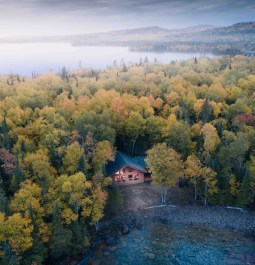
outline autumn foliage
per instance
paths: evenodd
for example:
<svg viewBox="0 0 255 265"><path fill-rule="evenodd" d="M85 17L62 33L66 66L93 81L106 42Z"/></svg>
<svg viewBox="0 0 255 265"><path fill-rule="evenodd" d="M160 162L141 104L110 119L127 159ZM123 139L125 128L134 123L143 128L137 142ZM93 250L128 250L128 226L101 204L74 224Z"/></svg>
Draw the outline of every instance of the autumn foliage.
<svg viewBox="0 0 255 265"><path fill-rule="evenodd" d="M117 204L118 211L114 211L108 204L116 197L122 199L118 190L111 189L111 180L106 174L105 165L114 158L116 150L135 155L148 155L147 161L154 178L153 183L161 188L162 202L166 202L166 190L178 182L179 177L185 178L192 195L190 199L200 203L211 204L236 205L242 207L254 207L255 193L255 103L255 59L236 55L232 60L229 70L229 57L213 58L198 58L196 62L190 60L166 64L145 62L140 64L113 66L99 72L91 69L56 74L52 72L30 78L11 75L0 77L0 263L7 264L40 264L48 260L53 264L83 252L89 245L105 212L116 213L122 208ZM107 190L112 192L109 197Z"/></svg>

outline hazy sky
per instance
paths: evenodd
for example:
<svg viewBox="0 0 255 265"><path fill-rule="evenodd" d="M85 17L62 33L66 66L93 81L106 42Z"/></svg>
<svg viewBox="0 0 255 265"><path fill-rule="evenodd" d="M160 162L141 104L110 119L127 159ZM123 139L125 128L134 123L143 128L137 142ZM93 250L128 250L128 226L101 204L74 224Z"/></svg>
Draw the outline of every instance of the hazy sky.
<svg viewBox="0 0 255 265"><path fill-rule="evenodd" d="M163 0L62 0L0 0L0 36L25 35L55 35L72 34L90 32L97 32L128 28L132 28L148 26L159 26L169 28L192 26L201 24L228 25L243 21L255 21L255 0Z"/></svg>

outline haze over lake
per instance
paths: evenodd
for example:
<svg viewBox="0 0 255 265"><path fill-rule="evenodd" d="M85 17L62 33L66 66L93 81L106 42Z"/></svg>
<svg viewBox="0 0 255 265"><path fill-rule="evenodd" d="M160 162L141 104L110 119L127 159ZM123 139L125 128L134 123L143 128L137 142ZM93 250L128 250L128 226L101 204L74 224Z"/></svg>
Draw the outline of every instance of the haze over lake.
<svg viewBox="0 0 255 265"><path fill-rule="evenodd" d="M212 57L212 54L186 53L165 52L160 53L154 52L131 52L128 47L115 47L93 46L73 46L69 44L61 43L26 43L24 44L0 44L0 74L18 74L30 76L33 71L39 74L51 70L58 73L64 65L70 71L81 68L105 69L108 66L112 66L115 59L119 65L123 61L128 65L131 63L139 63L141 57L143 59L147 56L150 62L153 62L156 57L159 62L168 63L174 60L183 60L195 57L205 56Z"/></svg>

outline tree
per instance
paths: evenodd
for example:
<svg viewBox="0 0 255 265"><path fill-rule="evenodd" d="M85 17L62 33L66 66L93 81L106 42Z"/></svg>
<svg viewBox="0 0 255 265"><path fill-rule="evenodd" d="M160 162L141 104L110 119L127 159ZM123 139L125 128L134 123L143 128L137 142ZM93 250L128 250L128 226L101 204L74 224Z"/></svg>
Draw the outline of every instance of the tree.
<svg viewBox="0 0 255 265"><path fill-rule="evenodd" d="M134 154L135 146L138 137L144 134L146 121L143 118L139 113L135 112L132 111L129 116L126 122L126 134L131 137L133 142L132 149L132 155Z"/></svg>
<svg viewBox="0 0 255 265"><path fill-rule="evenodd" d="M38 184L34 183L30 180L27 180L22 183L20 188L14 195L14 196L11 201L10 206L12 211L23 212L21 213L26 213L27 216L29 216L29 210L31 206L37 215L41 216L44 214L44 210L41 205L42 197L42 189Z"/></svg>
<svg viewBox="0 0 255 265"><path fill-rule="evenodd" d="M108 196L106 208L110 215L116 216L116 215L120 214L123 208L123 195L118 185L115 182L108 190Z"/></svg>
<svg viewBox="0 0 255 265"><path fill-rule="evenodd" d="M57 260L58 259L69 254L70 252L71 243L72 235L71 231L64 228L63 223L61 218L61 214L57 201L54 202L54 207L53 218L51 235L49 243L50 254L52 258Z"/></svg>
<svg viewBox="0 0 255 265"><path fill-rule="evenodd" d="M211 119L212 121L213 115L213 110L208 100L209 99L205 99L203 104L201 108L201 113L200 111L199 117L200 119L203 123L204 124L210 121Z"/></svg>
<svg viewBox="0 0 255 265"><path fill-rule="evenodd" d="M6 121L6 117L4 115L4 118L2 122L1 130L0 131L3 136L3 147L8 150L10 150L9 136L8 135L9 130L9 126L8 126Z"/></svg>
<svg viewBox="0 0 255 265"><path fill-rule="evenodd" d="M83 153L80 157L79 162L78 160L77 172L83 172L81 173L86 174L85 162L85 158Z"/></svg>
<svg viewBox="0 0 255 265"><path fill-rule="evenodd" d="M51 185L53 180L53 176L57 173L56 172L55 168L50 164L50 158L49 158L47 149L39 149L34 153L29 153L25 156L24 161L22 164L22 167L26 176L26 178L28 178L40 185L44 184L47 188Z"/></svg>
<svg viewBox="0 0 255 265"><path fill-rule="evenodd" d="M166 198L167 188L175 186L178 179L183 173L183 162L180 155L174 149L166 147L166 142L161 144L157 144L153 146L153 148L147 151L147 155L146 161L150 170L152 173L153 185L160 187L161 191L161 197L162 203L166 203Z"/></svg>
<svg viewBox="0 0 255 265"><path fill-rule="evenodd" d="M70 176L64 175L59 176L61 177L56 178L54 185L54 190L52 190L51 199L58 200L58 207L60 207L62 211L62 216L66 224L70 224L75 221L79 219L80 215L80 211L82 211L84 217L88 217L90 214L92 206L91 192L92 185L90 181L87 181L85 176L81 171L75 174Z"/></svg>
<svg viewBox="0 0 255 265"><path fill-rule="evenodd" d="M107 193L98 186L94 188L92 194L92 203L91 220L92 220L91 223L95 225L96 231L98 231L100 218L101 219L102 219L104 215L104 207L106 203L107 197Z"/></svg>
<svg viewBox="0 0 255 265"><path fill-rule="evenodd" d="M78 220L74 222L70 225L70 226L72 233L72 237L71 244L72 244L71 248L71 252L73 256L80 254L84 249L85 248L89 246L90 244L88 236L89 236L88 233L86 226L86 224Z"/></svg>
<svg viewBox="0 0 255 265"><path fill-rule="evenodd" d="M204 149L206 157L213 154L216 150L216 149L220 143L220 140L218 136L216 128L212 125L208 123L207 123L202 127L201 131L203 135L204 141Z"/></svg>
<svg viewBox="0 0 255 265"><path fill-rule="evenodd" d="M209 167L204 167L202 171L202 174L204 186L204 205L207 205L208 201L208 199L209 195L214 194L218 192L218 188L216 184L217 184L217 178L216 180L217 173L214 171Z"/></svg>
<svg viewBox="0 0 255 265"><path fill-rule="evenodd" d="M17 256L19 256L24 252L31 248L32 246L32 235L33 227L31 223L31 220L27 218L23 218L20 213L14 213L14 214L10 216L5 220L4 227L4 232L6 239L6 240L9 244L11 248Z"/></svg>
<svg viewBox="0 0 255 265"><path fill-rule="evenodd" d="M194 156L195 155L189 155L185 163L185 174L189 181L193 184L194 184L194 199L197 200L197 187L199 180L201 180L203 170L201 161Z"/></svg>
<svg viewBox="0 0 255 265"><path fill-rule="evenodd" d="M78 166L80 157L83 155L83 151L79 144L76 142L74 143L73 143L66 148L65 154L63 160L63 170L65 170L68 174L72 174L76 173Z"/></svg>
<svg viewBox="0 0 255 265"><path fill-rule="evenodd" d="M40 236L39 229L36 218L35 214L34 216L32 205L30 205L29 212L29 216L31 220L32 226L33 224L32 239L33 244L32 247L26 252L26 256L24 260L24 264L28 265L36 263L36 264L41 265L43 264L43 262L47 256L47 250Z"/></svg>
<svg viewBox="0 0 255 265"><path fill-rule="evenodd" d="M15 158L8 150L4 148L0 148L0 173L2 172L4 174L9 176L14 172L15 168Z"/></svg>
<svg viewBox="0 0 255 265"><path fill-rule="evenodd" d="M19 162L18 155L16 155L15 171L14 171L12 179L12 186L15 192L17 190L19 186L24 180L24 174L20 167Z"/></svg>
<svg viewBox="0 0 255 265"><path fill-rule="evenodd" d="M251 204L254 203L255 199L255 157L253 156L251 156L250 160L247 164L245 174L243 178L237 198L237 204L242 207L246 207Z"/></svg>
<svg viewBox="0 0 255 265"><path fill-rule="evenodd" d="M99 172L100 175L104 173L105 173L105 166L108 161L113 161L114 159L114 150L110 142L108 141L100 141L102 142L98 142L95 149L95 153L93 158L93 162L94 166L96 172Z"/></svg>
<svg viewBox="0 0 255 265"><path fill-rule="evenodd" d="M3 182L3 187L9 188L11 177L15 169L15 156L12 155L8 150L4 148L0 148L0 181Z"/></svg>
<svg viewBox="0 0 255 265"><path fill-rule="evenodd" d="M164 135L166 138L166 142L168 146L172 148L179 153L184 157L186 157L188 153L190 145L191 145L191 137L189 125L181 121L177 121L175 114L171 114L167 122L167 125L164 131Z"/></svg>

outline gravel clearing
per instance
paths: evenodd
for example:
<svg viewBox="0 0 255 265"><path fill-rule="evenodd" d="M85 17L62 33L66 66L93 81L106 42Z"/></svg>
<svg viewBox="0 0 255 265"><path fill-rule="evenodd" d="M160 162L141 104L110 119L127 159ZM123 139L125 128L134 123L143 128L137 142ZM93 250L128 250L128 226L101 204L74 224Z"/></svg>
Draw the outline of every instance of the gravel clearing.
<svg viewBox="0 0 255 265"><path fill-rule="evenodd" d="M130 225L135 222L145 224L148 222L160 221L177 223L185 225L202 225L228 229L236 231L241 231L251 233L255 235L255 211L244 211L236 209L231 209L221 206L203 206L191 205L188 199L190 195L182 189L176 188L169 190L168 195L168 200L166 200L172 204L169 206L144 209L147 207L161 205L159 193L159 190L151 185L145 184L137 185L125 187L122 188L125 200L124 205L124 211L122 215L113 219L114 222L126 223ZM176 207L171 207L171 205L176 205Z"/></svg>

